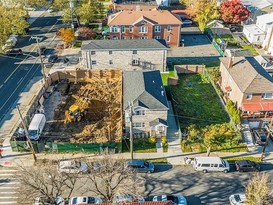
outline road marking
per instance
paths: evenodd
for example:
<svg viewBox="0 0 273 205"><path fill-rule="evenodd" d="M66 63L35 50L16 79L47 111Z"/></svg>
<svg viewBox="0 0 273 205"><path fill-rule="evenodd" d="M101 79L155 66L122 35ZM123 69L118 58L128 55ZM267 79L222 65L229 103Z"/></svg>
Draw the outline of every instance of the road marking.
<svg viewBox="0 0 273 205"><path fill-rule="evenodd" d="M16 172L20 170L18 170L12 169L14 170L0 170L0 172Z"/></svg>
<svg viewBox="0 0 273 205"><path fill-rule="evenodd" d="M20 182L0 182L1 187L3 184L9 184L7 185L16 184L20 184Z"/></svg>
<svg viewBox="0 0 273 205"><path fill-rule="evenodd" d="M20 198L17 196L10 196L6 197L4 196L0 196L0 199L5 199L16 198Z"/></svg>
<svg viewBox="0 0 273 205"><path fill-rule="evenodd" d="M21 83L22 80L23 82L23 76L17 83L17 85Z"/></svg>
<svg viewBox="0 0 273 205"><path fill-rule="evenodd" d="M0 202L0 204L17 204L17 201L7 201L5 202Z"/></svg>
<svg viewBox="0 0 273 205"><path fill-rule="evenodd" d="M0 187L0 191L2 189L17 189L21 187L19 187L7 186L3 187L4 186ZM2 193L2 192L1 191L1 193Z"/></svg>
<svg viewBox="0 0 273 205"><path fill-rule="evenodd" d="M10 176L15 174L9 173L0 173L0 176Z"/></svg>
<svg viewBox="0 0 273 205"><path fill-rule="evenodd" d="M3 83L0 87L1 88L2 88L4 84Z"/></svg>
<svg viewBox="0 0 273 205"><path fill-rule="evenodd" d="M14 194L19 193L14 191L12 192L1 192L1 194Z"/></svg>

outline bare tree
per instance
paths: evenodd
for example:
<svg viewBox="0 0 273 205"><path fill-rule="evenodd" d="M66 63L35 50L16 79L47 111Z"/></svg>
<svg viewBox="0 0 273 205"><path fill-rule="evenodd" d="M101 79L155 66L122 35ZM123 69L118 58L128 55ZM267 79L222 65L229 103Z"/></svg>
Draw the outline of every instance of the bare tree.
<svg viewBox="0 0 273 205"><path fill-rule="evenodd" d="M246 195L247 199L246 204L249 205L268 205L272 204L272 192L269 190L268 185L268 174L264 173L257 173L252 179L249 183L246 188Z"/></svg>
<svg viewBox="0 0 273 205"><path fill-rule="evenodd" d="M104 202L109 203L113 202L115 195L123 195L128 194L135 200L140 197L144 193L142 193L144 185L144 179L138 176L135 171L127 167L125 160L119 159L114 159L109 155L104 155L102 158L95 162L89 163L91 172L87 176L89 185L87 189L96 195L102 198Z"/></svg>
<svg viewBox="0 0 273 205"><path fill-rule="evenodd" d="M56 199L58 197L69 198L75 188L76 182L79 180L80 176L79 174L72 174L60 173L57 169L57 165L55 165L51 162L40 165L32 166L25 166L19 165L20 172L16 176L22 187L20 195L22 198L22 200L27 200L27 201L31 200L33 201L37 196L46 198L50 204L58 205L62 202L57 202Z"/></svg>

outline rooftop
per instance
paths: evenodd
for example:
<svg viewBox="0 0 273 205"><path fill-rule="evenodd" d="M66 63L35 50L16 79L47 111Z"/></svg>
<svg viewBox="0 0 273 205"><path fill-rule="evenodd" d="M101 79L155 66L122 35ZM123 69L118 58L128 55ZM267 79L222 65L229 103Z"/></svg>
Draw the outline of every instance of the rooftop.
<svg viewBox="0 0 273 205"><path fill-rule="evenodd" d="M263 35L261 34L265 35L265 32L258 27L257 25L253 24L249 25L245 25L244 28L245 29L247 29L251 34L256 35Z"/></svg>
<svg viewBox="0 0 273 205"><path fill-rule="evenodd" d="M268 24L273 23L273 13L269 13L271 14L266 14L259 16L257 16L257 20L258 20L266 24ZM273 7L273 2L272 5Z"/></svg>
<svg viewBox="0 0 273 205"><path fill-rule="evenodd" d="M143 50L168 49L165 41L164 40L150 39L125 39L121 40L97 40L83 41L81 48L81 50Z"/></svg>
<svg viewBox="0 0 273 205"><path fill-rule="evenodd" d="M168 24L173 25L182 24L181 20L170 12L171 11L163 10L154 10L150 11L123 11L110 15L108 19L108 24L109 26L116 25L133 25L143 20L151 22L153 24L170 25Z"/></svg>

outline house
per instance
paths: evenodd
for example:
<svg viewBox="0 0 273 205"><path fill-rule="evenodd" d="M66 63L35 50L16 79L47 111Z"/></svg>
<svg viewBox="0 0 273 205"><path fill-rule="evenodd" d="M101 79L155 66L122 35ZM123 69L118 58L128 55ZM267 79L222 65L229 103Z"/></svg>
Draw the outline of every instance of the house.
<svg viewBox="0 0 273 205"><path fill-rule="evenodd" d="M98 40L84 41L81 47L82 59L82 64L85 68L92 69L121 69L126 70L153 69L163 71L165 71L166 65L167 51L168 49L164 40L148 39L140 40L142 39L134 39L130 40Z"/></svg>
<svg viewBox="0 0 273 205"><path fill-rule="evenodd" d="M153 10L151 11L123 11L110 15L108 19L108 25L110 28L109 35L111 40L122 39L164 39L169 46L180 46L180 38L181 26L182 22L179 17L166 10Z"/></svg>
<svg viewBox="0 0 273 205"><path fill-rule="evenodd" d="M130 114L130 104L132 104L133 108L132 123L133 121L133 131L134 135L167 136L167 122L168 104L165 90L162 81L161 76L159 71L142 71L123 71L123 109L125 112L125 121L126 133L128 133L130 124L129 118Z"/></svg>
<svg viewBox="0 0 273 205"><path fill-rule="evenodd" d="M257 61L252 57L224 57L220 59L221 62L220 67L221 79L219 84L224 94L224 98L227 102L228 98L236 104L237 108L241 110L243 114L249 116L253 116L257 114L262 115L269 115L273 114L273 79Z"/></svg>
<svg viewBox="0 0 273 205"><path fill-rule="evenodd" d="M244 26L243 31L244 36L245 36L250 43L258 45L262 47L266 51L270 54L273 55L273 13L269 13L271 14L267 14L259 16L257 18L256 24L246 25Z"/></svg>
<svg viewBox="0 0 273 205"><path fill-rule="evenodd" d="M273 77L273 59L272 57L268 57L259 55L254 57L259 64L264 68L267 73L269 73L269 75Z"/></svg>
<svg viewBox="0 0 273 205"><path fill-rule="evenodd" d="M152 2L148 4L141 2L137 3L139 4L131 4L133 3L127 4L116 4L118 3L113 4L113 10L114 12L127 11L147 11L156 10L158 9L158 5L157 4Z"/></svg>

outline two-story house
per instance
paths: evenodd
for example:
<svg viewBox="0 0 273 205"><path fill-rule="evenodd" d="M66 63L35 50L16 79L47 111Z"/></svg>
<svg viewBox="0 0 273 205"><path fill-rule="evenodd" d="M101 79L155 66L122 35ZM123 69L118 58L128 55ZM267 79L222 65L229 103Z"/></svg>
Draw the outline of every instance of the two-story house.
<svg viewBox="0 0 273 205"><path fill-rule="evenodd" d="M123 11L110 15L108 19L108 25L110 28L109 35L111 40L124 39L164 39L169 46L180 46L180 40L181 26L182 22L179 17L166 10L153 10L151 11Z"/></svg>
<svg viewBox="0 0 273 205"><path fill-rule="evenodd" d="M220 69L221 75L220 86L224 94L226 100L230 99L236 104L237 108L241 110L244 115L252 116L256 114L260 114L269 115L273 114L273 79L257 61L252 57L223 57L225 58L220 58L221 62Z"/></svg>
<svg viewBox="0 0 273 205"><path fill-rule="evenodd" d="M269 54L273 55L273 13L269 13L271 14L265 14L257 17L257 19L256 24L246 25L244 26L243 31L244 36L245 36L250 43L262 46L266 52L267 51Z"/></svg>
<svg viewBox="0 0 273 205"><path fill-rule="evenodd" d="M159 70L164 73L166 67L167 51L168 49L164 40L148 39L140 40L142 39L134 39L132 40L98 40L84 41L81 47L81 55L82 53L81 62L83 67L89 69L112 69L135 70L140 70L144 69L153 70Z"/></svg>
<svg viewBox="0 0 273 205"><path fill-rule="evenodd" d="M133 113L132 117L133 129L133 133L136 135L163 136L167 136L167 124L168 104L165 90L162 81L161 76L159 71L123 71L123 109L125 113L125 121L126 133L130 132L129 131L129 127L130 123L129 119L130 111L130 104L134 105L133 106Z"/></svg>

